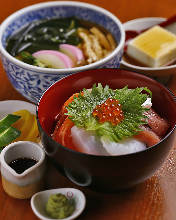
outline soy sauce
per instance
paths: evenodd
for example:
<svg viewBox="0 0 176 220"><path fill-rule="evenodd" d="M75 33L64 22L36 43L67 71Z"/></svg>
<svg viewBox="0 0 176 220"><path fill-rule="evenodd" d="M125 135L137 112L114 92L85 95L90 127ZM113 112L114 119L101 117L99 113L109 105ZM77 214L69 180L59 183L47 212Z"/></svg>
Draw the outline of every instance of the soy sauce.
<svg viewBox="0 0 176 220"><path fill-rule="evenodd" d="M20 174L22 173L29 168L33 166L37 163L37 160L31 158L27 158L23 157L25 158L18 158L12 161L8 164L10 167L16 171L16 173Z"/></svg>

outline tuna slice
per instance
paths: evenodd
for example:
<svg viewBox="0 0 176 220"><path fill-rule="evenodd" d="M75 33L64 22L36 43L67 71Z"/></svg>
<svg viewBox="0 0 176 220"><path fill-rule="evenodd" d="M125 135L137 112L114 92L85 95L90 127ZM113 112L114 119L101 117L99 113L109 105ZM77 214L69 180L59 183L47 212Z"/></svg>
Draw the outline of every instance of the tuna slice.
<svg viewBox="0 0 176 220"><path fill-rule="evenodd" d="M145 112L145 115L149 118L147 119L148 125L152 130L154 132L160 137L163 137L166 133L169 127L169 125L167 121L159 116L152 108L151 109Z"/></svg>
<svg viewBox="0 0 176 220"><path fill-rule="evenodd" d="M160 137L148 127L143 126L140 128L144 131L140 131L138 135L135 135L135 139L136 138L141 141L147 144L148 147L149 145L149 147L154 145L158 143L159 141L160 143Z"/></svg>

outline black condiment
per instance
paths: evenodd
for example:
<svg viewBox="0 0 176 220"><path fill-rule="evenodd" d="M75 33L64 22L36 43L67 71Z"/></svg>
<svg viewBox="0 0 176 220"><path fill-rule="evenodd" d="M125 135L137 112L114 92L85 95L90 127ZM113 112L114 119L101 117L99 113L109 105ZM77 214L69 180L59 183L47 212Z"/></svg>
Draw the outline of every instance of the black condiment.
<svg viewBox="0 0 176 220"><path fill-rule="evenodd" d="M16 173L20 174L22 173L29 168L35 165L38 162L34 159L30 158L18 158L12 161L8 164L10 167L16 171Z"/></svg>

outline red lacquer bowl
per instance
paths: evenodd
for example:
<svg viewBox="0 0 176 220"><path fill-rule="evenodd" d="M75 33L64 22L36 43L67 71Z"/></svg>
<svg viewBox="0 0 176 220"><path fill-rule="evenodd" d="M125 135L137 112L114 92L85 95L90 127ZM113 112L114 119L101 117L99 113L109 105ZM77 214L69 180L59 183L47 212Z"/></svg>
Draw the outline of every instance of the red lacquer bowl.
<svg viewBox="0 0 176 220"><path fill-rule="evenodd" d="M164 86L152 79L140 74L124 70L116 69L100 69L96 70L91 70L74 74L58 81L49 88L43 95L38 103L37 114L38 125L41 135L42 143L50 160L61 173L69 178L73 182L81 186L86 186L98 191L114 191L129 188L151 177L157 169L161 166L173 144L174 135L174 131L176 124L176 104L171 94ZM147 87L151 90L153 95L152 99L153 107L161 116L168 119L170 126L169 130L166 136L156 145L139 152L120 156L98 156L81 153L75 151L67 148L56 142L49 136L54 122L54 118L60 110L63 104L73 93L78 92L84 88L90 88L93 84L98 82L102 83L103 86L108 85L113 89L125 87L127 84L129 88L143 87Z"/></svg>

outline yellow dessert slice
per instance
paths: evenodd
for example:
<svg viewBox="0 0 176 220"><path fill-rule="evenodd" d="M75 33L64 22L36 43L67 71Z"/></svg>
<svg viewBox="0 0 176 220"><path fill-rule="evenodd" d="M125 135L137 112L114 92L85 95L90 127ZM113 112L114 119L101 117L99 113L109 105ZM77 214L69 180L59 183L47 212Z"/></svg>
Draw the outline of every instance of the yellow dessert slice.
<svg viewBox="0 0 176 220"><path fill-rule="evenodd" d="M167 65L175 60L176 60L176 35L159 26L155 26L150 29L144 32L129 42L127 50L127 55L131 57L141 63L147 66L152 67L158 67Z"/></svg>

